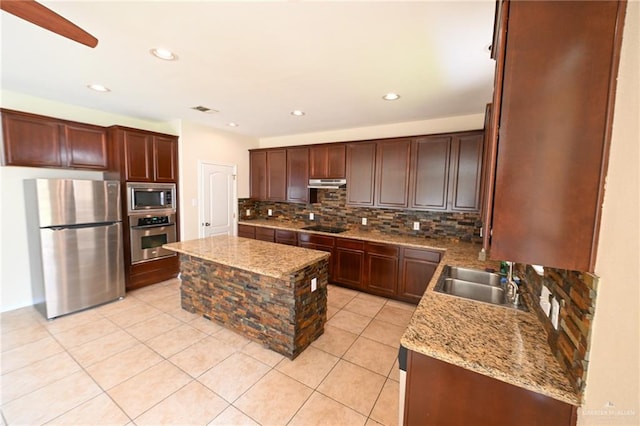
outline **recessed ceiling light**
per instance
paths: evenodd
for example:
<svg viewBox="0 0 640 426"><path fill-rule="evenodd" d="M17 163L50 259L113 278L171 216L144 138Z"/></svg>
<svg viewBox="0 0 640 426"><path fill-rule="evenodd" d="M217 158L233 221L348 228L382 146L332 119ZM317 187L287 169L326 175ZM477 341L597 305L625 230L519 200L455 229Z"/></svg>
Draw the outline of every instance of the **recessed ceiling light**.
<svg viewBox="0 0 640 426"><path fill-rule="evenodd" d="M291 115L298 116L304 116L305 114L306 113L300 110L293 110L291 113Z"/></svg>
<svg viewBox="0 0 640 426"><path fill-rule="evenodd" d="M240 126L238 124L234 122L230 122L229 124L228 122L228 126L232 127L236 127Z"/></svg>
<svg viewBox="0 0 640 426"><path fill-rule="evenodd" d="M391 101L396 100L400 98L400 95L399 95L395 93L388 93L384 95L383 98L385 100Z"/></svg>
<svg viewBox="0 0 640 426"><path fill-rule="evenodd" d="M100 84L91 84L87 85L87 87L92 90L103 93L110 92L110 89Z"/></svg>
<svg viewBox="0 0 640 426"><path fill-rule="evenodd" d="M151 54L160 59L168 61L174 61L178 59L177 55L170 51L170 50L162 48L154 48L150 50Z"/></svg>

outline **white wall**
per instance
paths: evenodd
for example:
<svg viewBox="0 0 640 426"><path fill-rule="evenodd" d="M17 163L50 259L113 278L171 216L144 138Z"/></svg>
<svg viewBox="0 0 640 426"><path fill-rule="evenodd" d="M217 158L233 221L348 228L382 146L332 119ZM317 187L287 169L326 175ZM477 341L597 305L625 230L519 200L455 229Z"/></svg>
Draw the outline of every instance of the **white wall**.
<svg viewBox="0 0 640 426"><path fill-rule="evenodd" d="M180 187L181 241L198 238L199 224L198 208L199 161L220 164L237 166L237 197L242 198L249 197L249 149L258 148L258 139L235 134L199 124L183 121L181 127L181 139L179 156L180 178Z"/></svg>
<svg viewBox="0 0 640 426"><path fill-rule="evenodd" d="M23 191L23 179L35 178L103 179L103 172L61 170L41 168L11 167L0 167L0 280L0 313L32 304L32 300L27 243L27 232ZM4 108L11 109L87 123L105 126L117 124L142 129L172 134L176 134L176 123L153 122L111 114L7 91L2 91L0 105Z"/></svg>
<svg viewBox="0 0 640 426"><path fill-rule="evenodd" d="M600 277L593 328L584 406L579 412L579 425L640 425L640 260L640 146L640 2L633 0L628 3L624 30L620 68L618 76L617 90L612 139L595 273Z"/></svg>
<svg viewBox="0 0 640 426"><path fill-rule="evenodd" d="M319 132L267 138L260 139L260 148L298 145L371 139L393 137L410 136L440 133L455 131L476 130L484 128L484 114L470 115L401 123Z"/></svg>

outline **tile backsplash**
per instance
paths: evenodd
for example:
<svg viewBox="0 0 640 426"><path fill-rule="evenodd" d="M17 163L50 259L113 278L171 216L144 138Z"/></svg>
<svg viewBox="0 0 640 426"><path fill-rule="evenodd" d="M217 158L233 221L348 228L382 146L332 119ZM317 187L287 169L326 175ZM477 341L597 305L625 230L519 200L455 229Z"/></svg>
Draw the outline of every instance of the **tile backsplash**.
<svg viewBox="0 0 640 426"><path fill-rule="evenodd" d="M584 391L589 356L591 329L596 300L598 278L590 273L544 267L544 276L538 275L531 265L517 264L515 270L528 288L533 298L533 309L538 316L547 333L547 339L550 347L557 360L567 373L570 380L581 395ZM560 302L560 315L557 331L553 326L551 321L539 305L539 300L542 290L542 286L546 286L550 291L551 295Z"/></svg>
<svg viewBox="0 0 640 426"><path fill-rule="evenodd" d="M320 189L318 193L318 202L311 204L259 201L251 199L239 199L239 210L241 219L269 219L268 210L271 209L273 218L284 221L304 222L330 226L353 228L363 227L362 218L367 218L367 229L376 230L392 234L422 237L441 237L464 241L478 243L483 242L480 236L481 218L480 213L462 212L444 212L356 207L346 205L346 189ZM414 222L420 222L420 230L413 230ZM314 214L314 220L309 220L309 212ZM248 208L250 215L245 216Z"/></svg>

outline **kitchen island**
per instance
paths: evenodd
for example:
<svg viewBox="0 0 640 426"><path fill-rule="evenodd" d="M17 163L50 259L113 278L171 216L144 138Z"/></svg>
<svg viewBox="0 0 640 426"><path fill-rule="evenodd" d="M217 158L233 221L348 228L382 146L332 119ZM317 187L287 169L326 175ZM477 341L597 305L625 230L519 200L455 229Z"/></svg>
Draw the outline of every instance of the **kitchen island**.
<svg viewBox="0 0 640 426"><path fill-rule="evenodd" d="M293 359L323 333L327 315L328 253L231 236L215 236L207 238L167 244L162 247L180 253L181 293L181 304L183 309L203 316L266 346L275 351Z"/></svg>

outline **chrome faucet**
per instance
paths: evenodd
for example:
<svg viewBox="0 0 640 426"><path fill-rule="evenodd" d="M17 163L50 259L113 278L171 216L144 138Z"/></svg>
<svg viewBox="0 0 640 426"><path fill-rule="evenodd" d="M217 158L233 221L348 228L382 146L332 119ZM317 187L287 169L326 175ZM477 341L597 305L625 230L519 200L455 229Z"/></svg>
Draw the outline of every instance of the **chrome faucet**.
<svg viewBox="0 0 640 426"><path fill-rule="evenodd" d="M508 268L507 275L507 289L506 287L507 294L506 296L508 301L514 305L518 304L519 295L518 290L518 285L514 282L513 277L513 262L507 261Z"/></svg>

